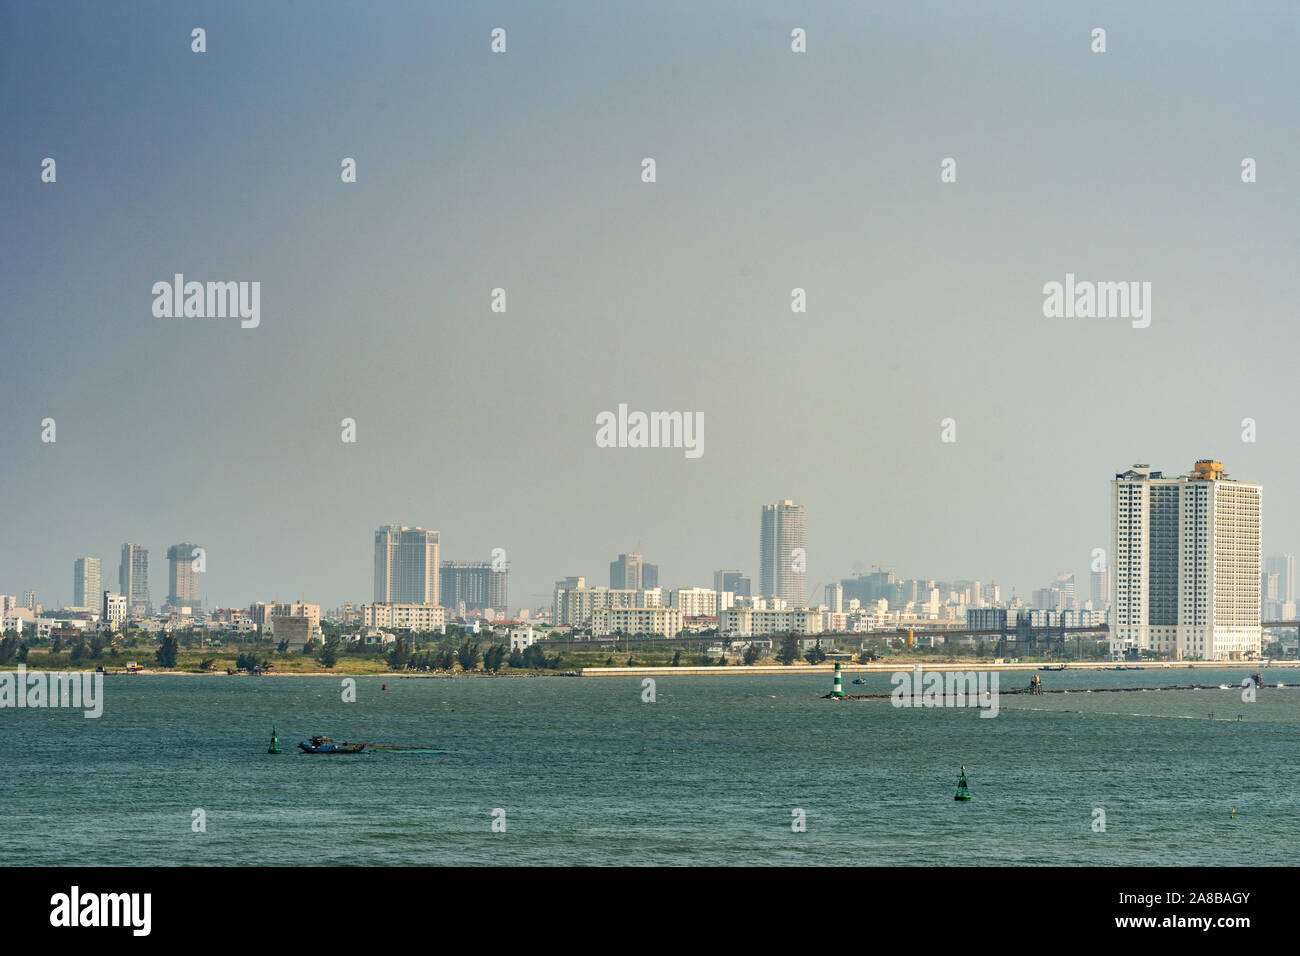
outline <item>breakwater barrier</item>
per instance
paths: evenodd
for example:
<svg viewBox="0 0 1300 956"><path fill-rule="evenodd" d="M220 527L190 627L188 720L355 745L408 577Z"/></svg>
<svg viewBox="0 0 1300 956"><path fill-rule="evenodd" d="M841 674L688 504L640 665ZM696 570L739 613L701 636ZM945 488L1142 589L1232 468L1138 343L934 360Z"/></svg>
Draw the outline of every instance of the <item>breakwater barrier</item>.
<svg viewBox="0 0 1300 956"><path fill-rule="evenodd" d="M1043 689L1018 688L998 690L998 696L1017 695L1035 696L1053 694L1067 695L1076 694L1127 693L1141 692L1203 690L1216 690L1241 691L1241 686L1229 686L1225 688L1216 684L1182 684L1176 685L1149 687ZM833 693L822 695L822 699L839 700L889 700L894 695L890 692L877 693L837 695ZM1264 685L1260 690L1286 689L1293 690L1299 685ZM942 697L943 691L936 691L937 695Z"/></svg>
<svg viewBox="0 0 1300 956"><path fill-rule="evenodd" d="M704 665L618 666L584 667L578 672L581 677L657 676L800 675L834 674L834 661L821 664ZM894 673L904 670L910 672L919 665L923 672L982 671L1037 671L1046 666L1043 662L1023 663L1002 663L982 661L928 662L900 661L857 663L840 663L844 674ZM1119 669L1158 672L1192 668L1226 669L1231 668L1300 667L1298 661L1222 661L1212 662L1145 663L1140 665L1118 665ZM1069 663L1063 673L1088 670L1113 671L1117 669L1116 663ZM1062 673L1054 668L1052 673Z"/></svg>

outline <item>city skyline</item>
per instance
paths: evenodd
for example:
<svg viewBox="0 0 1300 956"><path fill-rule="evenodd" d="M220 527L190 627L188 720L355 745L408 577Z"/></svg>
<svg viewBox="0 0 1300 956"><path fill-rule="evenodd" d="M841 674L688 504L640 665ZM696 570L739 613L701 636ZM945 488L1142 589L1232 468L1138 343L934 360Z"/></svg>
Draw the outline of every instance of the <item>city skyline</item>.
<svg viewBox="0 0 1300 956"><path fill-rule="evenodd" d="M411 526L384 525L374 532L373 601L443 604L441 597L449 581L465 580L458 586L477 599L466 606L490 607L502 614L517 609L531 611L546 607L554 588L538 602L507 604L507 575L496 575L493 569L509 567L505 549L495 549L492 562L472 562L440 560L440 532ZM1093 570L1086 576L1090 583L1087 597L1078 589L1076 573L1060 572L1044 587L1019 591L1000 584L995 576L986 580L961 573L950 577L896 575L892 566L886 572L899 581L926 581L949 585L976 584L975 607L987 601L980 591L995 587L1000 596L988 603L1007 605L1017 602L1032 608L1099 607L1096 600L1099 591L1110 595L1114 583L1108 572L1099 588L1097 571ZM1262 604L1271 601L1277 609L1295 601L1294 555L1286 551L1262 551L1255 576ZM609 565L611 588L615 587L615 574L636 575L635 589L642 588L641 568L653 569L657 580L646 587L663 587L665 592L685 588L709 588L709 580L717 590L719 581L752 580L742 569L715 570L700 579L659 585L656 565L647 565L639 553L625 553ZM780 537L772 518L778 508L794 509L798 515L796 532L801 540L807 510L788 499L773 505L763 505L759 555L756 562L761 567L771 541ZM811 587L808 595L788 604L792 607L817 607L834 586L840 588L840 600L848 603L842 587L854 579L866 579L866 571L843 572ZM186 583L187 593L193 593L201 587L201 574L191 572L189 559L180 560L198 546L188 542L167 549L173 591L178 573ZM396 581L411 577L398 557L405 555L408 561L420 551L423 587L415 588L414 577L400 590ZM248 607L268 596L261 592L257 598L222 603L202 601L204 608ZM357 598L335 601L320 599L315 602L323 607L340 608L347 604L359 606L370 602ZM142 554L147 567L147 550L140 545L122 545L124 561L128 553ZM93 571L98 572L98 558L78 558L74 563L74 579L81 573L82 562L94 562ZM1114 525L1106 556L1109 563L1114 557ZM785 597L780 593L765 594L761 585L753 593L758 597ZM381 585L381 574L394 575L393 581ZM1202 466L1198 463L1196 467L1176 477L1187 478ZM873 574L883 573L881 564L875 564ZM1273 577L1273 594L1268 592L1270 573ZM1055 596L1050 602L1040 596L1050 592ZM1089 555L1095 569L1096 549ZM478 572L484 572L483 583L478 580ZM796 539L786 541L787 551ZM35 591L24 588L24 596ZM101 587L100 594L112 590ZM169 594L168 603L176 603Z"/></svg>

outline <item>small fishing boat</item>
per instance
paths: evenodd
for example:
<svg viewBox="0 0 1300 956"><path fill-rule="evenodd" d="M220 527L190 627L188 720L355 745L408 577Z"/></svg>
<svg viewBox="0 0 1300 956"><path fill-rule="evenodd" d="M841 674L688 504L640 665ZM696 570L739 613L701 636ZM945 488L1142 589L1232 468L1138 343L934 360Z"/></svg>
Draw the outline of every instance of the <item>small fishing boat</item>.
<svg viewBox="0 0 1300 956"><path fill-rule="evenodd" d="M307 741L301 742L297 745L304 753L328 755L389 753L397 755L440 754L447 753L443 750L430 748L370 743L336 742L325 736L314 736ZM279 746L276 742L273 733L273 746Z"/></svg>
<svg viewBox="0 0 1300 956"><path fill-rule="evenodd" d="M312 740L303 740L298 746L303 753L365 753L365 744L351 744L344 740L342 744L335 743L327 737L312 737Z"/></svg>
<svg viewBox="0 0 1300 956"><path fill-rule="evenodd" d="M851 683L858 685L862 685L867 683L864 678L859 677L854 679Z"/></svg>

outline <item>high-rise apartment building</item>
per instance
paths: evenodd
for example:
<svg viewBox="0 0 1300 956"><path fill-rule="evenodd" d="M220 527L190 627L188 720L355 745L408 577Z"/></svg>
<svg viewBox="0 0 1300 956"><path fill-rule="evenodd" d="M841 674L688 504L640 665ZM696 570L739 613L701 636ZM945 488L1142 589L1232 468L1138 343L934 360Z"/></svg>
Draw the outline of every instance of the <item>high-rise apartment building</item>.
<svg viewBox="0 0 1300 956"><path fill-rule="evenodd" d="M407 603L440 604L440 536L438 531L427 531L418 527L388 525L377 529L375 536L374 561L374 601L382 603Z"/></svg>
<svg viewBox="0 0 1300 956"><path fill-rule="evenodd" d="M843 613L843 604L844 590L842 584L829 584L825 586L825 598L824 602L831 613Z"/></svg>
<svg viewBox="0 0 1300 956"><path fill-rule="evenodd" d="M1109 607L1111 599L1110 580L1110 573L1108 569L1104 571L1091 571L1090 576L1090 597L1093 609L1099 611L1104 611Z"/></svg>
<svg viewBox="0 0 1300 956"><path fill-rule="evenodd" d="M784 599L790 607L803 607L806 603L806 520L804 506L795 504L791 499L763 506L760 539L760 593L762 597L776 597Z"/></svg>
<svg viewBox="0 0 1300 956"><path fill-rule="evenodd" d="M454 609L464 604L466 612L493 610L502 615L508 615L508 586L509 572L507 564L496 567L490 562L465 562L443 561L440 567L440 583L439 602L449 609Z"/></svg>
<svg viewBox="0 0 1300 956"><path fill-rule="evenodd" d="M621 590L640 590L658 587L658 566L646 563L641 554L620 554L616 560L610 563L610 588Z"/></svg>
<svg viewBox="0 0 1300 956"><path fill-rule="evenodd" d="M1228 479L1220 462L1200 459L1188 476L1167 477L1143 464L1116 475L1112 483L1112 580L1111 651L1117 653L1136 649L1169 653L1177 657L1213 660L1238 659L1261 650L1261 485Z"/></svg>
<svg viewBox="0 0 1300 956"><path fill-rule="evenodd" d="M609 587L616 589L640 589L642 578L642 556L638 554L620 554L616 560L609 564Z"/></svg>
<svg viewBox="0 0 1300 956"><path fill-rule="evenodd" d="M126 598L129 612L135 614L147 613L150 609L150 602L148 578L148 550L140 545L127 543L122 546L119 574L119 593Z"/></svg>
<svg viewBox="0 0 1300 956"><path fill-rule="evenodd" d="M22 606L30 610L35 611L36 606L34 590L24 590L22 597Z"/></svg>
<svg viewBox="0 0 1300 956"><path fill-rule="evenodd" d="M743 597L747 598L752 596L752 582L750 577L735 569L715 570L714 577L714 590L720 593L729 592L738 598Z"/></svg>
<svg viewBox="0 0 1300 956"><path fill-rule="evenodd" d="M1277 553L1265 557L1263 567L1265 572L1278 572L1278 592L1275 599L1281 603L1293 602L1297 598L1295 586L1295 555L1282 553Z"/></svg>
<svg viewBox="0 0 1300 956"><path fill-rule="evenodd" d="M169 547L167 553L169 565L168 591L167 604L174 606L194 606L200 602L199 576L201 572L195 564L198 558L195 552L201 550L191 542L186 541Z"/></svg>
<svg viewBox="0 0 1300 956"><path fill-rule="evenodd" d="M84 557L74 560L73 606L97 610L102 607L102 589L101 560L96 557Z"/></svg>

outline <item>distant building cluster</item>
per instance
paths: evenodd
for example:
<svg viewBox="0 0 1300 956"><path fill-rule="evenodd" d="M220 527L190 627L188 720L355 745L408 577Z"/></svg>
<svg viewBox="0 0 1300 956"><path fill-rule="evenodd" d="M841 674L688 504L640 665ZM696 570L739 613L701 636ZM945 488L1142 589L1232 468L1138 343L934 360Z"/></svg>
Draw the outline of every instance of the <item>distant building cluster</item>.
<svg viewBox="0 0 1300 956"><path fill-rule="evenodd" d="M1265 558L1261 578L1262 618L1264 622L1297 620L1297 601L1295 575L1295 556L1288 554L1274 554Z"/></svg>
<svg viewBox="0 0 1300 956"><path fill-rule="evenodd" d="M1262 623L1297 619L1294 555L1261 556L1260 485L1229 479L1218 461L1200 460L1189 475L1167 477L1143 464L1116 475L1111 484L1111 546L1108 555L1097 549L1086 596L1079 593L1074 573L1063 572L1024 601L991 582L898 577L882 567L808 589L807 519L804 506L788 499L761 506L757 583L739 568L717 569L710 586L661 587L659 568L637 552L620 553L609 565L609 585L590 585L582 575L556 580L550 606L509 620L509 564L497 548L489 561L442 560L440 532L404 525L383 525L374 534L372 602L342 605L328 619L353 631L352 639L382 647L402 632L443 633L453 624L473 634L486 627L507 632L513 649L527 647L552 630L594 639L638 635L672 638L685 634L716 634L720 641L763 642L778 635L905 633L930 647L947 632L987 631L1009 635L1031 629L1108 628L1111 653L1117 657L1153 652L1180 658L1229 659L1261 653ZM85 555L73 561L73 605L48 615L29 589L19 599L0 595L0 621L7 632L32 627L39 636L72 636L96 629L120 629L129 621L150 632L192 627L262 634L293 650L323 638L321 606L302 602L258 601L243 609L202 609L203 549L188 541L169 546L167 602L156 610L150 598L149 551L140 544L122 544L117 591L104 590L100 558Z"/></svg>
<svg viewBox="0 0 1300 956"><path fill-rule="evenodd" d="M126 617L141 620L153 618L155 610L151 597L149 551L140 543L123 543L118 570L118 590L110 591L103 587L102 563L99 557L79 557L73 561L73 599L68 611L107 615L111 612L115 620L124 608ZM174 613L186 617L193 616L201 603L200 581L203 568L202 550L190 541L170 546L167 550L169 588L164 604L158 610L159 616L169 619Z"/></svg>

